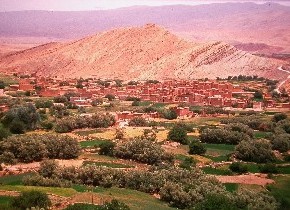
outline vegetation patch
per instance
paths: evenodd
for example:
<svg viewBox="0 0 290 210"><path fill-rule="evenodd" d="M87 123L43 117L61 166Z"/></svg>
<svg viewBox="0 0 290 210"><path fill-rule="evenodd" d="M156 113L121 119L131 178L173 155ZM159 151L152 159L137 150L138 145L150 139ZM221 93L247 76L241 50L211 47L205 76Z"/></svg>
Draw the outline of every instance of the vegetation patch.
<svg viewBox="0 0 290 210"><path fill-rule="evenodd" d="M10 205L11 201L12 203L13 197L5 196L0 196L0 209L7 210L12 210L12 207Z"/></svg>
<svg viewBox="0 0 290 210"><path fill-rule="evenodd" d="M0 184L3 185L21 185L22 183L23 176L24 177L28 175L32 175L34 173L22 173L24 174L15 175L11 175L0 177Z"/></svg>
<svg viewBox="0 0 290 210"><path fill-rule="evenodd" d="M80 145L82 148L93 147L95 146L98 147L103 143L105 142L109 142L109 140L105 140L97 139L99 140L85 141L80 142Z"/></svg>
<svg viewBox="0 0 290 210"><path fill-rule="evenodd" d="M81 136L88 136L92 134L98 133L102 133L103 131L99 129L92 129L94 130L89 130L75 131L74 133Z"/></svg>
<svg viewBox="0 0 290 210"><path fill-rule="evenodd" d="M225 186L227 191L232 192L234 192L238 190L239 186L239 184L235 183L224 183L223 185Z"/></svg>

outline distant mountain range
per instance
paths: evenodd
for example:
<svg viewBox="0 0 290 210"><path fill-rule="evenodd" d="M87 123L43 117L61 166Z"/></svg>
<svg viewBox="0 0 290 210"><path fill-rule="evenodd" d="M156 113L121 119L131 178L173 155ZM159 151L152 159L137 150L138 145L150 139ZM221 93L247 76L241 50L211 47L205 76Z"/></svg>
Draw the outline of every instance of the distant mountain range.
<svg viewBox="0 0 290 210"><path fill-rule="evenodd" d="M231 45L226 43L213 41L209 42L199 43L184 40L173 34L167 30L154 24L148 24L142 27L133 27L117 29L84 38L79 40L66 43L51 43L0 57L0 70L10 72L36 73L40 76L68 78L76 77L115 78L127 80L138 79L188 79L224 77L238 75L256 75L266 77L273 79L285 80L288 74L277 69L279 66L283 65L283 61L255 56L249 53L239 50Z"/></svg>
<svg viewBox="0 0 290 210"><path fill-rule="evenodd" d="M227 42L236 46L240 49L244 49L251 52L267 53L290 52L290 7L280 5L273 3L262 4L246 3L225 3L221 4L211 4L195 6L183 6L139 7L135 7L112 10L75 12L30 11L12 12L4 12L0 13L0 36L5 37L25 36L30 37L45 37L73 39L120 27L124 27L141 26L147 23L154 23L165 27L172 32L190 40L197 41L222 41Z"/></svg>

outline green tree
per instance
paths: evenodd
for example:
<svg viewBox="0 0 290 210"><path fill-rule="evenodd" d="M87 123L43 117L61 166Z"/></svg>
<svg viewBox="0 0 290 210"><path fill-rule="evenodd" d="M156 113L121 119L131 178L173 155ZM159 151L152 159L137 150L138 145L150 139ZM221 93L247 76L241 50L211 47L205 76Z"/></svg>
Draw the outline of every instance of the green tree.
<svg viewBox="0 0 290 210"><path fill-rule="evenodd" d="M275 158L274 154L272 150L272 146L268 140L263 139L259 139L259 140L250 141L244 140L239 143L236 147L235 149L237 158L246 161L251 161L259 163L262 163L271 162L275 160Z"/></svg>
<svg viewBox="0 0 290 210"><path fill-rule="evenodd" d="M275 122L279 122L279 121L287 119L287 115L284 113L277 113L273 116L272 121Z"/></svg>
<svg viewBox="0 0 290 210"><path fill-rule="evenodd" d="M26 192L22 192L20 195L20 196L13 198L12 202L12 206L16 208L23 209L25 209L33 207L37 207L47 209L51 206L51 202L47 194L37 191L28 191Z"/></svg>
<svg viewBox="0 0 290 210"><path fill-rule="evenodd" d="M39 114L33 104L29 103L24 105L14 107L7 112L5 114L2 120L3 125L6 127L10 128L10 130L17 126L20 127L19 130L32 130L36 128L36 126L40 119ZM17 132L20 133L22 132Z"/></svg>
<svg viewBox="0 0 290 210"><path fill-rule="evenodd" d="M248 172L248 168L247 165L244 164L239 162L233 162L229 167L230 170L237 173L242 173L240 174Z"/></svg>

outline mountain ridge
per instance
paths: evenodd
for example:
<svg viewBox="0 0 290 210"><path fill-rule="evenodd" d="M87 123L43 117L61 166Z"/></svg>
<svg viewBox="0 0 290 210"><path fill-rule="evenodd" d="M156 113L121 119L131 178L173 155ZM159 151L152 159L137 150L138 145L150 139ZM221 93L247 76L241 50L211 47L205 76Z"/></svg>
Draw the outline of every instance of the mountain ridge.
<svg viewBox="0 0 290 210"><path fill-rule="evenodd" d="M132 27L116 29L100 33L74 41L66 43L50 43L19 52L0 57L0 67L2 71L11 72L19 72L36 73L41 76L57 76L65 78L78 77L116 78L127 80L134 78L139 79L186 79L211 78L233 76L241 74L246 75L254 75L263 76L268 78L281 80L285 78L286 74L275 70L284 63L278 60L259 57L240 50L229 44L218 41L212 41L203 43L191 42L185 40L171 33L163 27L158 26L154 24L147 24L142 27Z"/></svg>

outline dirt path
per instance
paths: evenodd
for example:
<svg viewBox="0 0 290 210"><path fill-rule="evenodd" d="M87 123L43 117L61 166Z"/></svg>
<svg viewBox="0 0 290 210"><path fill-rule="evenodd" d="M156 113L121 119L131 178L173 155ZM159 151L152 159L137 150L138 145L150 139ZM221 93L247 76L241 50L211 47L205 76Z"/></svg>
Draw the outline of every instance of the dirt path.
<svg viewBox="0 0 290 210"><path fill-rule="evenodd" d="M281 93L279 89L285 84L285 81L286 83L288 79L290 79L290 71L285 70L281 67L283 66L281 66L277 68L280 72L281 71L288 73L289 75L286 79L287 80L282 81L277 87L275 90L276 92Z"/></svg>
<svg viewBox="0 0 290 210"><path fill-rule="evenodd" d="M266 175L258 174L249 174L247 175L227 176L215 176L220 182L225 183L230 183L247 184L251 184L264 186L268 184L274 183L274 180L266 178Z"/></svg>

